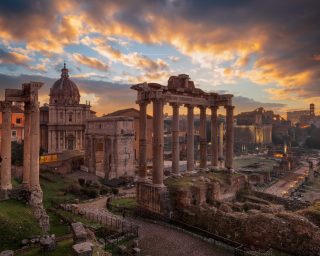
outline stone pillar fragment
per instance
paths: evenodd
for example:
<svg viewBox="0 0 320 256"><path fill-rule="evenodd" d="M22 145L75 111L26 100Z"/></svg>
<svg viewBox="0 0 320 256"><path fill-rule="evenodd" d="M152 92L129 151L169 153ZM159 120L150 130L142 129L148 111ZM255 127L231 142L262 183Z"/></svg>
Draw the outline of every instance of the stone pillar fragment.
<svg viewBox="0 0 320 256"><path fill-rule="evenodd" d="M233 121L233 114L234 106L227 106L225 107L226 109L226 152L225 167L228 169L233 169L233 154L234 140Z"/></svg>
<svg viewBox="0 0 320 256"><path fill-rule="evenodd" d="M187 109L187 171L190 172L194 170L194 106L192 105L186 105Z"/></svg>
<svg viewBox="0 0 320 256"><path fill-rule="evenodd" d="M144 101L139 103L140 110L139 119L139 181L145 181L147 176L147 106L147 102Z"/></svg>
<svg viewBox="0 0 320 256"><path fill-rule="evenodd" d="M173 109L172 128L172 172L176 174L180 173L179 172L180 151L179 142L179 104L173 103L171 105Z"/></svg>
<svg viewBox="0 0 320 256"><path fill-rule="evenodd" d="M30 160L31 140L30 136L31 116L30 104L29 103L25 103L24 110L25 119L24 128L24 136L23 163L23 186L28 189L29 188L30 174ZM49 134L51 135L51 131Z"/></svg>
<svg viewBox="0 0 320 256"><path fill-rule="evenodd" d="M1 102L2 112L2 126L1 147L1 155L2 159L1 168L1 189L4 190L8 190L12 189L11 176L11 107L12 103L10 102L4 101L6 102Z"/></svg>
<svg viewBox="0 0 320 256"><path fill-rule="evenodd" d="M40 186L39 177L39 160L40 138L40 132L39 117L40 119L39 112L39 102L35 102L31 104L31 116L30 121L31 119L30 139L32 143L32 145L30 145L30 179L29 184L31 192L32 191L37 191L41 190Z"/></svg>
<svg viewBox="0 0 320 256"><path fill-rule="evenodd" d="M212 157L211 160L211 164L213 167L217 167L218 165L218 124L217 113L218 107L216 106L212 106L211 109L211 153Z"/></svg>
<svg viewBox="0 0 320 256"><path fill-rule="evenodd" d="M200 168L206 168L207 164L207 146L206 129L206 107L204 106L200 106Z"/></svg>
<svg viewBox="0 0 320 256"><path fill-rule="evenodd" d="M162 99L154 99L153 102L153 176L152 174L153 180L153 185L161 187L163 186L163 148L164 144L163 123L163 103Z"/></svg>

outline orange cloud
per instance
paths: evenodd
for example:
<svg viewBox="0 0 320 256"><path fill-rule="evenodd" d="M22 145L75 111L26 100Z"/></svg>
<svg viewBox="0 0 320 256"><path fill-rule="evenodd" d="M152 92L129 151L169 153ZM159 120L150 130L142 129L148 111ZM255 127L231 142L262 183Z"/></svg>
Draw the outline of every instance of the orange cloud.
<svg viewBox="0 0 320 256"><path fill-rule="evenodd" d="M73 58L78 62L81 64L88 66L88 67L103 71L107 71L109 68L109 66L101 61L95 58L91 57L89 57L79 54L75 53L77 54L73 54Z"/></svg>
<svg viewBox="0 0 320 256"><path fill-rule="evenodd" d="M22 65L26 65L27 63L28 62L32 60L27 56L17 52L6 52L0 49L0 63L3 64L7 64Z"/></svg>

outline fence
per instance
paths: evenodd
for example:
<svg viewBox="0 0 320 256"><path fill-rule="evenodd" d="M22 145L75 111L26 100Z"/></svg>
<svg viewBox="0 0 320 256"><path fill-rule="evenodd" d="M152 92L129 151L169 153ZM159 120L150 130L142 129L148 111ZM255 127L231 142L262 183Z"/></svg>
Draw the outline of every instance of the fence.
<svg viewBox="0 0 320 256"><path fill-rule="evenodd" d="M111 214L102 209L99 212L97 209L87 208L79 208L77 205L73 204L61 204L60 206L63 210L68 211L76 215L79 215L85 218L94 222L96 222L105 226L112 230L117 230L115 231L126 233L131 233L133 236L138 237L138 226L132 223Z"/></svg>

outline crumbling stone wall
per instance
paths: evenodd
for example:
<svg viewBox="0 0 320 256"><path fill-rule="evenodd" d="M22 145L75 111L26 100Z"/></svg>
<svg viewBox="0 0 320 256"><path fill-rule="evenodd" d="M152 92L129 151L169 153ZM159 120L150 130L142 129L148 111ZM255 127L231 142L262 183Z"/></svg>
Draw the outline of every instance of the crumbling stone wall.
<svg viewBox="0 0 320 256"><path fill-rule="evenodd" d="M253 210L246 212L233 212L230 207L226 207L223 204L220 209L212 207L206 209L197 207L190 207L186 210L176 210L174 216L180 220L187 223L239 242L247 246L252 249L267 249L271 247L277 249L296 255L303 256L317 256L320 250L320 229L305 218L295 214L282 211L274 214L270 213L265 213L258 210Z"/></svg>

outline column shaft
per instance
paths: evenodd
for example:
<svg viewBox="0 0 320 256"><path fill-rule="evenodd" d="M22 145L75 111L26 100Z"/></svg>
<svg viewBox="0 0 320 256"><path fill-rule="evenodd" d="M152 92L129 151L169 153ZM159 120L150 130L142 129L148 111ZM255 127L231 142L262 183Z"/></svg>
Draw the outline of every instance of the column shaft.
<svg viewBox="0 0 320 256"><path fill-rule="evenodd" d="M144 182L147 176L147 106L148 102L141 102L139 105L140 109L139 122L139 180Z"/></svg>
<svg viewBox="0 0 320 256"><path fill-rule="evenodd" d="M206 168L207 164L207 147L206 130L206 107L204 106L200 106L200 168Z"/></svg>
<svg viewBox="0 0 320 256"><path fill-rule="evenodd" d="M163 148L164 144L163 125L163 103L162 99L157 99L153 100L153 184L157 186L163 186Z"/></svg>
<svg viewBox="0 0 320 256"><path fill-rule="evenodd" d="M172 104L173 111L172 126L172 172L176 174L180 173L179 172L180 147L179 146L179 105L177 104Z"/></svg>
<svg viewBox="0 0 320 256"><path fill-rule="evenodd" d="M30 142L30 180L29 182L31 191L36 190L40 190L39 173L39 153L40 143L39 139L40 137L39 115L39 104L40 103L36 102L32 104L31 109L31 116L30 121L31 119L30 139L32 142L32 146Z"/></svg>
<svg viewBox="0 0 320 256"><path fill-rule="evenodd" d="M31 148L30 143L30 131L31 121L30 104L26 103L25 104L25 108L24 113L25 117L24 128L24 139L23 162L23 185L27 188L29 187L30 175L30 152Z"/></svg>
<svg viewBox="0 0 320 256"><path fill-rule="evenodd" d="M1 189L5 190L12 189L11 176L11 102L2 102L3 111L2 114L2 126L1 147L1 155L2 159L1 168Z"/></svg>
<svg viewBox="0 0 320 256"><path fill-rule="evenodd" d="M212 154L211 162L212 166L217 167L218 165L218 128L217 111L218 107L217 106L213 106L212 108L211 106L211 156Z"/></svg>
<svg viewBox="0 0 320 256"><path fill-rule="evenodd" d="M189 171L189 172L194 170L194 106L190 105L186 105L187 109L188 109L187 114L187 124L188 122L187 129L187 171Z"/></svg>
<svg viewBox="0 0 320 256"><path fill-rule="evenodd" d="M233 151L234 143L233 124L233 112L234 106L226 106L226 158L225 167L229 169L233 169Z"/></svg>

